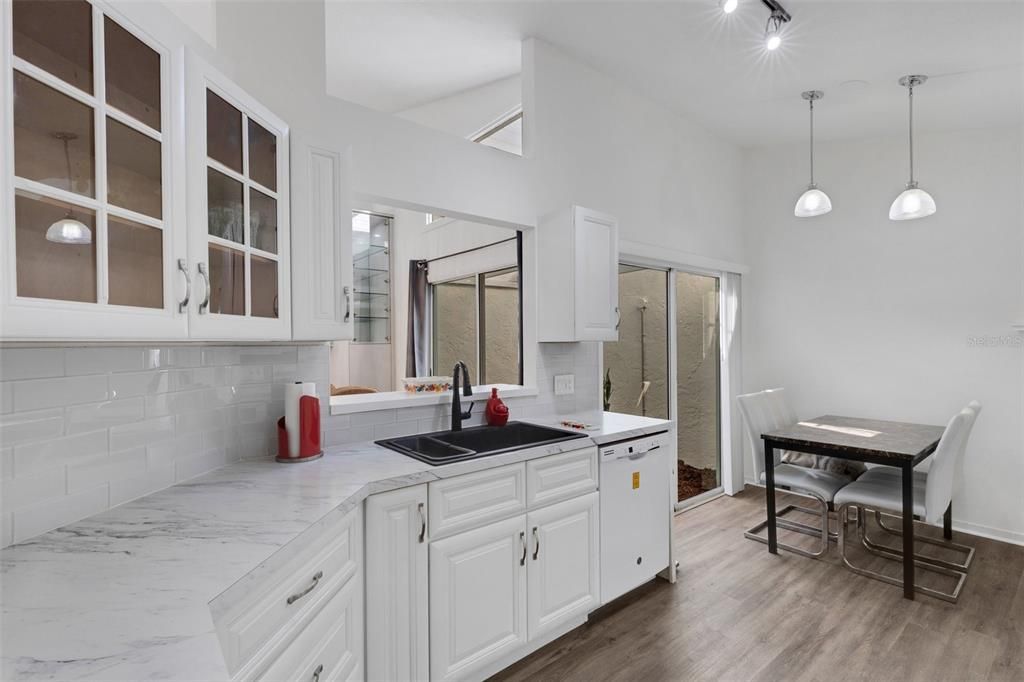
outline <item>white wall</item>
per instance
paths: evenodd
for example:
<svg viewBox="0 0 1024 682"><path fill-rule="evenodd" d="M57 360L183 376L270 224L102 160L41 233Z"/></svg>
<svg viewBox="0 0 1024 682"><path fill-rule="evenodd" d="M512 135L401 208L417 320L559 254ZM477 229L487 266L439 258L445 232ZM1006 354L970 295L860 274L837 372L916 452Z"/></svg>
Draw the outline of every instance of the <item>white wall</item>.
<svg viewBox="0 0 1024 682"><path fill-rule="evenodd" d="M785 385L801 418L830 413L941 424L973 398L985 405L969 445L965 477L954 497L954 521L959 527L1024 542L1024 348L1010 326L1024 319L1022 284L1024 153L1020 128L918 135L916 165L921 185L935 196L939 211L927 219L898 223L887 220L888 206L904 186L907 166L905 138L855 140L817 145L816 179L833 200L834 212L816 219L794 219L793 204L807 182L806 145L761 148L744 154L744 179L735 196L742 196L746 242L752 271L743 283L745 391ZM999 337L994 345L971 345L972 337Z"/></svg>
<svg viewBox="0 0 1024 682"><path fill-rule="evenodd" d="M517 75L488 83L472 89L399 112L394 115L418 124L465 138L472 136L486 126L493 123L522 104L522 77Z"/></svg>

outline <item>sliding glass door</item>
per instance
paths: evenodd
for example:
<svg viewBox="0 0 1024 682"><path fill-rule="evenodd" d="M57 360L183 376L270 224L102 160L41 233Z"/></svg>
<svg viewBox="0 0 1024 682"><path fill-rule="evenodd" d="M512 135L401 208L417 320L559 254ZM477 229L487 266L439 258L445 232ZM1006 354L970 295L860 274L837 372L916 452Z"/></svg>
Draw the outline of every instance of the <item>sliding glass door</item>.
<svg viewBox="0 0 1024 682"><path fill-rule="evenodd" d="M618 342L603 344L603 367L602 398L605 410L629 414L675 420L677 427L678 451L678 501L689 500L718 489L721 484L720 410L721 406L719 321L720 277L680 270L643 267L624 263L619 266L619 304L621 316Z"/></svg>

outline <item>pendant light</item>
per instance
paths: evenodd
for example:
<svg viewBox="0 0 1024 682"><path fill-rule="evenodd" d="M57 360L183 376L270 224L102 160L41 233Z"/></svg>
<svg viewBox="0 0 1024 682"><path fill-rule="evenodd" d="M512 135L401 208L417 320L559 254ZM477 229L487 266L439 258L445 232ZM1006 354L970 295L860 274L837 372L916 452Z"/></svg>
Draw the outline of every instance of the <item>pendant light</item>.
<svg viewBox="0 0 1024 682"><path fill-rule="evenodd" d="M794 210L795 217L813 217L825 214L832 210L831 201L827 194L818 188L814 180L814 119L813 114L815 101L822 99L825 94L821 91L814 90L801 93L802 99L809 101L810 125L810 181L806 190L797 200Z"/></svg>
<svg viewBox="0 0 1024 682"><path fill-rule="evenodd" d="M913 96L914 88L926 82L928 76L920 75L908 75L899 79L899 84L908 89L909 105L909 143L910 177L905 189L893 202L889 211L889 219L899 221L916 219L930 216L936 212L936 203L929 193L919 188L914 176L913 155Z"/></svg>
<svg viewBox="0 0 1024 682"><path fill-rule="evenodd" d="M90 244L92 240L91 230L83 223L73 218L70 206L66 215L49 226L46 233L46 240L57 243L77 245ZM75 133L58 132L53 136L63 141L68 173L68 189L71 190L71 168L69 152L69 142L78 138Z"/></svg>

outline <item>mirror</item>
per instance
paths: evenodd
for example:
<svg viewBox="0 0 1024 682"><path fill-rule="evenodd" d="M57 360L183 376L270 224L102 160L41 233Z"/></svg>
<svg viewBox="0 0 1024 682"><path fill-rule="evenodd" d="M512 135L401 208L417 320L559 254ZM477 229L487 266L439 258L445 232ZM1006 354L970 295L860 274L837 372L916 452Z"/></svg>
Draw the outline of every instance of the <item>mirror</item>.
<svg viewBox="0 0 1024 682"><path fill-rule="evenodd" d="M431 391L449 382L456 362L466 363L472 385L523 385L523 372L521 271L522 233L510 228L410 210L374 205L361 208L352 213L353 338L332 342L330 371L332 402L345 395L355 402L368 393Z"/></svg>

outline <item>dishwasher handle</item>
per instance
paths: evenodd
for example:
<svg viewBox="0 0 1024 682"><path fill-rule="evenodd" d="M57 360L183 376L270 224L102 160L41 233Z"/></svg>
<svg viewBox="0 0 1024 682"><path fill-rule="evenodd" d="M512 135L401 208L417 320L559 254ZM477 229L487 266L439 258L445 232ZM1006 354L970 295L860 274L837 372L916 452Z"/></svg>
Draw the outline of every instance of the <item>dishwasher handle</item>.
<svg viewBox="0 0 1024 682"><path fill-rule="evenodd" d="M654 451L660 449L661 445L655 445L645 450L625 455L625 457L620 457L620 459L625 458L631 460L637 460L642 458L649 453Z"/></svg>

